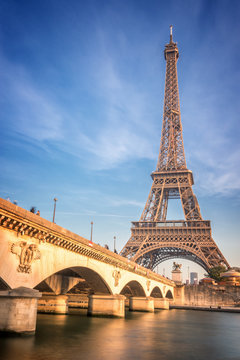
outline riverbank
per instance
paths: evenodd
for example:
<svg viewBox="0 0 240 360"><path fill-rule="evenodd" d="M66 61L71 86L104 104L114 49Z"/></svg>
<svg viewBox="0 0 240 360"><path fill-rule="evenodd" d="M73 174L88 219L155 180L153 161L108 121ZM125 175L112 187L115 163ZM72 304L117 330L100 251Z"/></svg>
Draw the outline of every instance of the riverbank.
<svg viewBox="0 0 240 360"><path fill-rule="evenodd" d="M170 305L170 309L190 310L207 311L221 312L240 313L240 308L232 307L228 307L220 306L216 307L212 306L199 306L177 305Z"/></svg>

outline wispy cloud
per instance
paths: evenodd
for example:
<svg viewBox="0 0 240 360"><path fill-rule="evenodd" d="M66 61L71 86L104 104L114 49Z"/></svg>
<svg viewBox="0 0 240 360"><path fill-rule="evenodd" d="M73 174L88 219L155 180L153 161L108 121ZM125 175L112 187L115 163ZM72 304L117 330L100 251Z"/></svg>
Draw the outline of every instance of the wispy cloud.
<svg viewBox="0 0 240 360"><path fill-rule="evenodd" d="M1 55L0 60L1 71L0 75L2 84L0 89L1 91L2 102L6 109L7 109L4 115L9 123L11 130L31 139L41 142L48 140L59 140L63 138L62 128L62 124L64 120L63 112L55 102L51 98L54 94L49 93L47 89L39 89L30 76L27 70L22 66L9 62Z"/></svg>
<svg viewBox="0 0 240 360"><path fill-rule="evenodd" d="M4 70L1 75L1 80L8 89L8 97L2 94L4 101L11 110L8 118L11 130L37 142L36 145L51 143L55 148L81 158L87 158L83 154L88 154L89 158L84 165L96 169L109 169L129 160L145 158L154 158L154 148L152 144L152 137L154 137L154 125L149 118L150 107L148 108L149 99L147 95L139 90L118 72L113 60L109 55L104 55L98 65L98 69L91 69L89 73L94 73L95 88L93 92L95 97L105 105L97 107L90 114L93 123L96 128L92 127L88 132L82 130L81 124L86 120L82 114L78 112L68 114L68 110L59 104L57 98L47 89L39 89L23 66L13 65L1 56L1 66ZM4 89L2 85L2 93Z"/></svg>
<svg viewBox="0 0 240 360"><path fill-rule="evenodd" d="M96 143L92 144L91 151L102 160L102 166L112 166L128 160L143 158L154 158L154 148L152 142L152 137L155 138L154 131L154 124L149 117L150 108L148 108L149 98L147 94L140 91L125 79L123 79L114 67L113 61L109 58L103 58L103 65L99 74L98 90L102 95L106 104L106 111L105 115L106 119L99 133Z"/></svg>
<svg viewBox="0 0 240 360"><path fill-rule="evenodd" d="M123 218L129 218L129 216L128 215L116 214L104 213L100 213L89 211L85 210L87 211L81 212L66 212L58 211L58 214L66 216L85 216L102 217L106 217ZM47 211L46 213L48 213ZM50 215L50 212L49 213Z"/></svg>
<svg viewBox="0 0 240 360"><path fill-rule="evenodd" d="M212 195L220 194L221 195L233 195L237 196L237 193L240 189L240 168L239 164L240 154L240 149L236 149L233 153L227 153L223 154L219 152L219 154L209 154L204 151L200 153L196 154L198 159L202 164L201 169L203 169L200 177L199 175L199 184L205 194Z"/></svg>
<svg viewBox="0 0 240 360"><path fill-rule="evenodd" d="M77 188L71 187L70 189L66 189L64 194L61 196L63 197L65 201L69 201L71 199L80 199L83 201L87 201L91 198L98 202L103 203L104 203L104 206L113 208L130 206L128 207L136 207L141 208L144 206L144 202L138 201L134 199L130 198L126 198L115 195L111 195L108 193L106 193L97 189L87 188ZM91 212L93 210L86 210Z"/></svg>
<svg viewBox="0 0 240 360"><path fill-rule="evenodd" d="M87 166L99 170L114 168L127 161L146 158L151 159L155 158L154 142L158 143L159 140L155 130L155 124L151 115L154 110L151 109L149 95L145 92L140 90L120 72L118 68L119 64L104 49L99 60L97 65L93 64L90 76L94 78L93 82L95 86L92 92L98 101L95 110L92 114L93 125L92 132L83 133L79 126L84 119L82 115L78 116L78 119L74 118L68 119L71 129L67 129L68 139L65 135L65 144L61 143L61 147L64 146L65 151L69 151L77 156L82 157L82 151L88 152L88 159ZM72 133L71 128L74 129Z"/></svg>
<svg viewBox="0 0 240 360"><path fill-rule="evenodd" d="M182 94L183 100L183 109L182 113L183 117L186 155L189 160L187 166L194 168L196 181L197 185L203 195L214 195L227 196L236 194L240 189L240 144L238 138L240 134L239 121L239 117L240 105L238 99L238 90L234 87L239 83L240 77L240 73L235 64L236 39L231 40L224 44L226 48L224 52L219 44L215 51L214 56L205 55L211 52L212 44L216 41L216 34L214 30L208 34L197 50L193 55L193 61L185 73L184 86ZM221 43L221 39L226 40L226 33L223 26L221 29L218 27L220 37L217 41ZM224 23L225 19L221 19L218 24ZM218 58L218 66L216 66L216 58Z"/></svg>
<svg viewBox="0 0 240 360"><path fill-rule="evenodd" d="M152 93L146 88L140 85L139 78L133 76L132 71L127 71L123 64L124 58L119 59L119 55L130 52L131 45L123 31L118 34L119 42L117 51L110 34L100 27L96 31L98 48L97 52L98 56L89 62L86 75L94 85L88 98L88 116L81 108L81 102L76 110L72 110L62 103L58 96L58 88L38 86L36 81L32 78L26 67L6 60L2 55L0 59L1 69L1 95L3 104L8 103L8 112L6 116L10 124L10 129L26 138L27 142L20 142L20 146L28 147L30 151L37 146L50 154L53 152L69 154L80 160L81 165L91 170L103 170L115 168L126 162L141 159L157 159L158 144L160 139L161 105L158 100L151 98ZM184 132L187 136L188 142L186 149L190 164L200 164L199 171L197 175L199 184L205 193L226 194L240 189L239 146L236 142L232 142L231 132L236 122L236 115L231 110L224 111L225 95L228 99L232 96L226 86L221 86L220 73L214 73L214 61L210 59L206 64L199 55L208 52L214 39L213 35L209 34L200 45L199 53L195 54L195 61L181 77L185 77L183 93L184 100L189 105L183 107ZM228 56L226 51L220 58L221 64L224 68ZM228 47L229 51L237 44L235 39ZM228 121L224 122L221 117L228 114ZM210 89L208 78L212 76L212 81ZM146 45L148 50L154 45ZM156 37L153 41L157 46ZM85 123L91 124L84 128ZM230 84L224 77L225 83ZM149 62L152 57L149 53ZM144 49L143 43L140 51Z"/></svg>

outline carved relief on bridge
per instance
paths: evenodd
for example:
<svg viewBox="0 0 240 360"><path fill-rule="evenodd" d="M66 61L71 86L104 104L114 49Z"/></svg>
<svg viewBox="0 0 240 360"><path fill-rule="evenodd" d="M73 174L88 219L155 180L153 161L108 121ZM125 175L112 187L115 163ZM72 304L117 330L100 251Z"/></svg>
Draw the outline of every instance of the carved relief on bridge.
<svg viewBox="0 0 240 360"><path fill-rule="evenodd" d="M19 272L26 273L31 273L31 265L34 260L36 260L40 259L41 255L37 245L33 243L30 243L30 244L25 241L19 241L17 242L12 244L11 247L11 252L19 257L19 264L17 268L18 273Z"/></svg>
<svg viewBox="0 0 240 360"><path fill-rule="evenodd" d="M121 274L119 270L114 270L112 274L113 277L115 281L114 284L115 287L119 285L119 281L121 277Z"/></svg>

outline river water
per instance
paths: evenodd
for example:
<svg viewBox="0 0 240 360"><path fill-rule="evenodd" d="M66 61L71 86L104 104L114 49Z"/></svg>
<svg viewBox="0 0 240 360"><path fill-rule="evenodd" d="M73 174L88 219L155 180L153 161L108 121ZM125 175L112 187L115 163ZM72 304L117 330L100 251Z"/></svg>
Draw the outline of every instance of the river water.
<svg viewBox="0 0 240 360"><path fill-rule="evenodd" d="M52 315L38 314L36 335L31 337L8 337L0 338L0 360L75 360L82 359L87 360L110 359L117 360L154 359L163 360L240 360L240 314L183 310L174 310L166 311L162 310L154 313L127 313L125 319L119 319L87 317L85 311L70 315Z"/></svg>

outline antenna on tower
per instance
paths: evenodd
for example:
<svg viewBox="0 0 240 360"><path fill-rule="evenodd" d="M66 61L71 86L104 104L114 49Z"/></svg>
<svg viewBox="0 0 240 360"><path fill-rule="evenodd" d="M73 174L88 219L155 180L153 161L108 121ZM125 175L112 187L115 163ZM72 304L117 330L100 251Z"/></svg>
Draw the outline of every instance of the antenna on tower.
<svg viewBox="0 0 240 360"><path fill-rule="evenodd" d="M170 27L170 43L174 42L173 41L172 30L173 26L171 24Z"/></svg>

